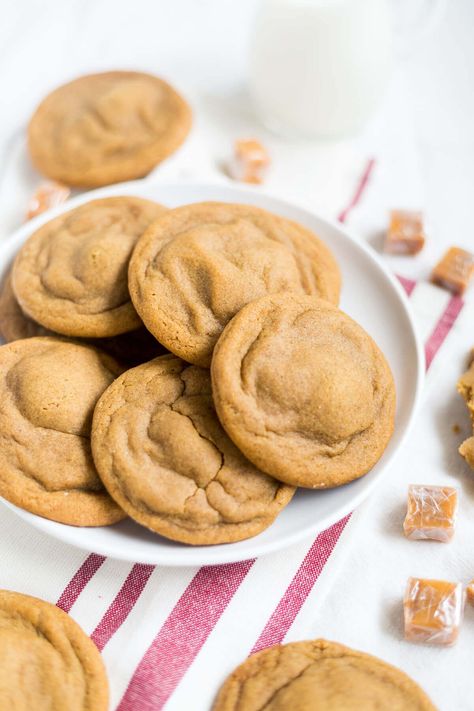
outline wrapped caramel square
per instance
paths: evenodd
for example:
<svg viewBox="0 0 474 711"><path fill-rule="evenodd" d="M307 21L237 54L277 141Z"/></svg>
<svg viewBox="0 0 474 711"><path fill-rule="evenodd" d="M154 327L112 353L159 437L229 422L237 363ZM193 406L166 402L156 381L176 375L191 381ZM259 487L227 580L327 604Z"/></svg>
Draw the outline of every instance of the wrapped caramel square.
<svg viewBox="0 0 474 711"><path fill-rule="evenodd" d="M257 184L263 182L265 172L270 162L270 157L265 147L258 141L254 139L238 139L234 145L234 154L233 159L229 167L229 171L232 178L238 181Z"/></svg>
<svg viewBox="0 0 474 711"><path fill-rule="evenodd" d="M49 181L41 184L34 193L28 205L26 218L30 219L44 212L50 208L58 206L67 200L71 192L69 187L55 181Z"/></svg>
<svg viewBox="0 0 474 711"><path fill-rule="evenodd" d="M474 580L471 580L466 587L466 597L468 602L472 605L474 605Z"/></svg>
<svg viewBox="0 0 474 711"><path fill-rule="evenodd" d="M454 533L458 504L457 490L451 487L443 486L417 485L410 485L408 495L407 512L403 527L406 537L412 540L424 540L429 539L444 542L450 541Z"/></svg>
<svg viewBox="0 0 474 711"><path fill-rule="evenodd" d="M416 578L409 578L406 589L404 600L404 613L405 637L408 641L441 645L450 645L454 644L458 636L464 605L464 598L462 584L445 581Z"/></svg>
<svg viewBox="0 0 474 711"><path fill-rule="evenodd" d="M457 295L462 295L465 291L471 280L474 275L474 255L467 251L458 247L451 247L435 267L431 276L431 281Z"/></svg>
<svg viewBox="0 0 474 711"><path fill-rule="evenodd" d="M418 211L396 210L392 210L390 214L390 221L386 236L385 245L384 247L386 252L400 255L414 255L421 251L425 243L425 234L422 213Z"/></svg>

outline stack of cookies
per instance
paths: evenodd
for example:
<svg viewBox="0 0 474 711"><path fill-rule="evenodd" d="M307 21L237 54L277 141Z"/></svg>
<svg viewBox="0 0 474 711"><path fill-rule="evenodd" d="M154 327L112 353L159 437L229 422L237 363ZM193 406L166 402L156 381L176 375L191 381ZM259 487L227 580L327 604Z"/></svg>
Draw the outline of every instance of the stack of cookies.
<svg viewBox="0 0 474 711"><path fill-rule="evenodd" d="M340 270L329 248L307 228L253 206L218 203L193 204L168 210L150 201L128 196L91 201L43 225L26 241L4 281L0 301L0 330L8 344L0 347L0 494L15 504L44 517L72 525L97 526L112 524L127 515L145 527L175 541L199 545L231 542L254 536L268 527L293 496L296 486L317 489L339 486L366 474L381 456L393 431L395 396L392 374L382 353L365 331L339 309Z"/></svg>

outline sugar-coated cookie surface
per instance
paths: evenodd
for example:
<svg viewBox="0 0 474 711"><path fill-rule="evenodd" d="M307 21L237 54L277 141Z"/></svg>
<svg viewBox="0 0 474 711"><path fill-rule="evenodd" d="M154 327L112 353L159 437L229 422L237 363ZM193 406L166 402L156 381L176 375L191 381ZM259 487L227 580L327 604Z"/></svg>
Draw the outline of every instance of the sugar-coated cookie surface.
<svg viewBox="0 0 474 711"><path fill-rule="evenodd" d="M108 388L100 399L94 413L92 432L92 450L97 469L109 493L133 519L152 530L176 541L200 545L231 542L250 537L265 529L290 500L294 490L259 471L243 456L229 439L220 425L213 407L209 372L168 354L124 373Z"/></svg>
<svg viewBox="0 0 474 711"><path fill-rule="evenodd" d="M309 230L296 223L253 206L210 202L179 207L164 214L145 233L139 241L130 262L129 285L132 300L145 325L170 351L188 361L201 366L209 366L214 345L226 324L246 303L268 293L289 292L317 295L338 304L340 285L340 273L335 260L328 247Z"/></svg>
<svg viewBox="0 0 474 711"><path fill-rule="evenodd" d="M94 644L73 619L59 608L42 600L15 592L0 590L0 709L15 711L108 711L108 684L105 669L99 652Z"/></svg>
<svg viewBox="0 0 474 711"><path fill-rule="evenodd" d="M375 343L361 327L336 307L319 298L290 294L279 294L261 298L245 306L225 328L215 348L211 369L214 401L219 418L230 437L242 451L256 466L283 481L296 486L319 488L339 486L366 473L380 458L392 434L395 410L395 389L391 372L383 355Z"/></svg>
<svg viewBox="0 0 474 711"><path fill-rule="evenodd" d="M380 711L384 709L392 711L437 711L425 693L407 674L375 657L346 647L337 643L318 639L274 646L252 655L231 674L223 684L211 711L327 711Z"/></svg>
<svg viewBox="0 0 474 711"><path fill-rule="evenodd" d="M136 329L142 324L130 300L127 273L130 256L137 241L144 231L165 209L154 202L134 197L122 196L94 200L61 215L40 227L25 243L15 259L12 274L13 290L22 310L34 320L50 330L67 336L93 338L113 336Z"/></svg>
<svg viewBox="0 0 474 711"><path fill-rule="evenodd" d="M99 397L121 370L112 358L92 347L48 337L19 340L0 347L0 436L2 443L0 450L0 495L18 506L41 516L64 523L83 526L97 526L111 524L126 516L106 492L97 474L90 449L90 430L93 410Z"/></svg>
<svg viewBox="0 0 474 711"><path fill-rule="evenodd" d="M41 102L30 122L28 132L29 153L37 169L46 176L73 186L92 187L143 177L178 148L185 139L191 127L191 110L187 103L169 84L157 77L140 72L122 71L111 71L78 78L56 89Z"/></svg>

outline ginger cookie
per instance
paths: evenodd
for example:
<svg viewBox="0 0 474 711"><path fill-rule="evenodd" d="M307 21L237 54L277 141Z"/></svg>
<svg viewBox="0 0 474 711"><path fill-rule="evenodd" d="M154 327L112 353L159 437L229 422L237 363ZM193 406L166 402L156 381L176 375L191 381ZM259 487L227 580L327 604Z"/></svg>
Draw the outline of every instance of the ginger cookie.
<svg viewBox="0 0 474 711"><path fill-rule="evenodd" d="M217 696L212 711L309 711L379 711L384 708L393 711L436 711L435 707L421 688L406 674L399 669L375 657L323 639L274 646L253 654L228 677Z"/></svg>
<svg viewBox="0 0 474 711"><path fill-rule="evenodd" d="M311 488L335 487L362 476L375 464L382 454L393 432L395 408L395 389L391 372L383 355L375 343L361 327L336 307L318 298L291 294L266 296L245 306L226 327L215 348L211 370L215 408L224 428L235 443L256 466L286 483Z"/></svg>
<svg viewBox="0 0 474 711"><path fill-rule="evenodd" d="M15 259L12 274L13 290L23 312L47 329L71 337L95 338L113 336L136 329L142 324L130 300L127 279L128 262L135 244L147 226L166 209L153 202L139 198L123 196L94 200L61 215L39 228L25 243Z"/></svg>
<svg viewBox="0 0 474 711"><path fill-rule="evenodd" d="M146 175L158 164L174 152L184 141L190 129L192 119L190 107L172 86L157 77L145 73L126 71L112 71L78 78L60 87L47 96L38 107L29 124L28 135L29 150L33 163L40 172L48 177L71 186L92 187L139 178Z"/></svg>
<svg viewBox="0 0 474 711"><path fill-rule="evenodd" d="M284 485L256 469L236 448L220 426L213 407L209 371L191 366L174 356L167 355L125 372L103 394L95 409L92 430L92 448L95 464L103 482L112 497L138 523L168 538L185 543L201 545L231 542L254 536L269 526L293 495L295 489Z"/></svg>
<svg viewBox="0 0 474 711"><path fill-rule="evenodd" d="M172 352L187 361L202 366L209 366L214 345L226 324L246 303L269 293L288 292L315 294L334 303L338 302L340 286L339 269L328 247L307 229L296 223L252 206L210 202L179 207L166 213L145 232L134 250L129 269L129 287L132 300L146 327Z"/></svg>
<svg viewBox="0 0 474 711"><path fill-rule="evenodd" d="M0 450L0 495L21 508L49 519L78 526L98 526L111 524L122 519L125 515L106 492L98 476L93 462L90 445L90 432L93 410L99 397L121 371L116 362L104 353L89 346L48 337L19 340L0 347L0 436L2 443Z"/></svg>
<svg viewBox="0 0 474 711"><path fill-rule="evenodd" d="M5 590L0 590L0 705L1 709L41 711L108 711L108 682L103 662L96 646L72 618L56 606L37 598Z"/></svg>

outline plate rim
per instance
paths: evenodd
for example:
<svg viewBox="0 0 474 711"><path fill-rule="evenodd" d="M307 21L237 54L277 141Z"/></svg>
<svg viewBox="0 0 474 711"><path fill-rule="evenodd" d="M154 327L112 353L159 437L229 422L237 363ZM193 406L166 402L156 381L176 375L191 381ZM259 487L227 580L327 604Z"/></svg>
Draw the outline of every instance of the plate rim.
<svg viewBox="0 0 474 711"><path fill-rule="evenodd" d="M112 552L106 544L95 549L78 539L76 527L58 523L31 513L0 497L1 502L28 524L57 540L89 553L101 554L115 560L172 567L178 567L228 564L252 559L288 548L303 540L317 535L349 514L368 498L385 477L405 443L414 423L420 404L425 374L425 360L424 351L407 295L397 278L376 252L363 240L357 237L353 231L334 219L319 214L306 205L282 198L265 189L242 185L234 186L231 181L161 180L156 176L148 178L109 185L74 196L62 204L30 220L13 231L2 243L3 248L8 248L57 216L89 201L119 194L125 194L156 189L178 190L184 188L211 192L215 190L229 192L229 202L236 202L240 196L251 196L254 203L260 197L292 211L296 210L318 220L340 234L363 252L375 268L379 270L392 287L396 294L410 328L409 336L415 348L416 358L416 381L411 408L402 434L394 451L389 454L379 475L375 477L346 503L338 508L337 516L329 513L313 524L288 534L281 538L259 543L255 537L247 540L255 542L252 553L246 556L234 549L232 543L224 544L218 555L207 553L215 550L215 546L183 546L157 555L152 558L148 555L131 556L126 546Z"/></svg>

